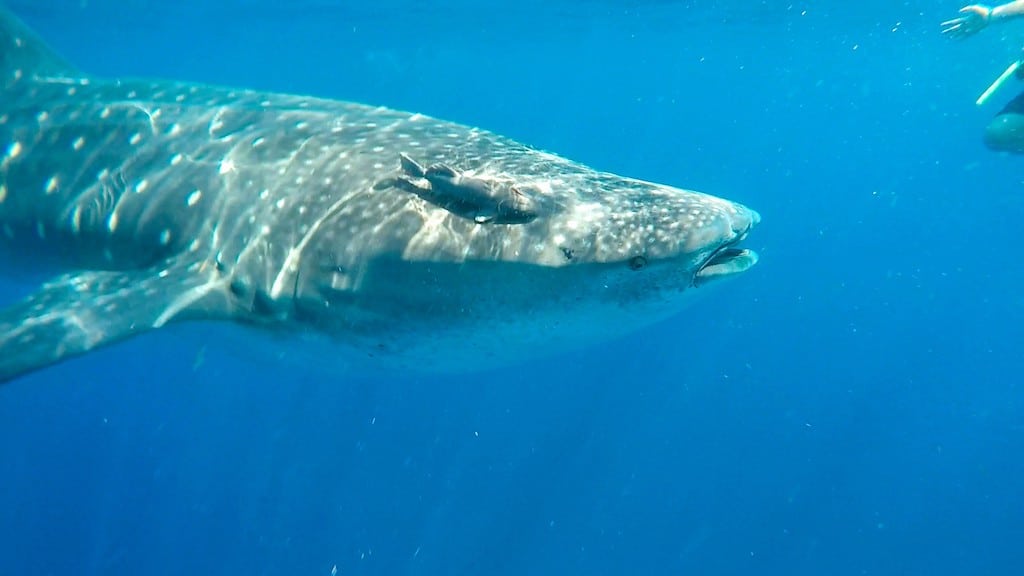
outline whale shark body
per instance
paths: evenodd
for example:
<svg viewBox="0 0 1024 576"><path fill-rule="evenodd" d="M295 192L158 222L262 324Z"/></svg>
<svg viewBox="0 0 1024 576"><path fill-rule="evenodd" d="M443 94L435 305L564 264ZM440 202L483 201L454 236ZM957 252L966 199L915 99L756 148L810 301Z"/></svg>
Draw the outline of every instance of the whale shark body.
<svg viewBox="0 0 1024 576"><path fill-rule="evenodd" d="M757 213L739 204L706 194L604 173L485 131L416 114L354 103L179 82L99 79L76 70L12 15L0 8L0 244L10 262L55 261L62 274L0 312L0 382L174 322L197 320L237 322L305 343L311 335L327 346L317 359L330 364L332 350L344 350L399 369L462 370L495 366L615 337L677 313L688 296L713 280L736 275L754 265L758 255L737 245L760 220Z"/></svg>

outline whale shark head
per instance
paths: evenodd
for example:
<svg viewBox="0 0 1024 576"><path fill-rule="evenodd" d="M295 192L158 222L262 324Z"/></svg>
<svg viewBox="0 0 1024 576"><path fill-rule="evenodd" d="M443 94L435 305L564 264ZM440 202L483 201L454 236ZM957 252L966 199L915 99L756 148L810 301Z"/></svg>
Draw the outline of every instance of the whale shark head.
<svg viewBox="0 0 1024 576"><path fill-rule="evenodd" d="M296 307L333 333L358 340L375 355L391 356L391 365L444 370L488 366L572 348L619 336L674 315L710 283L740 274L757 263L758 254L739 245L760 220L758 213L740 204L702 193L605 173L485 132L476 131L459 146L403 153L394 170L375 175L374 193L395 195L406 204L380 203L387 208L368 219L373 223L353 234L354 214L373 212L373 206L359 205L325 222L306 249L296 284Z"/></svg>

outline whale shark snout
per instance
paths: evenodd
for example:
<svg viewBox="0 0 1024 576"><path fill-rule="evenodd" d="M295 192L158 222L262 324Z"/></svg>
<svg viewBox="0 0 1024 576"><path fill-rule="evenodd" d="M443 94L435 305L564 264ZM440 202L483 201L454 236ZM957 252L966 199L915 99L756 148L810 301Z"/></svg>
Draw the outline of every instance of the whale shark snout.
<svg viewBox="0 0 1024 576"><path fill-rule="evenodd" d="M732 208L723 217L722 227L727 229L718 244L700 264L694 275L694 287L702 287L713 281L733 277L750 269L759 261L759 255L753 250L738 245L744 241L755 226L760 223L761 218L758 212L740 204L733 203Z"/></svg>

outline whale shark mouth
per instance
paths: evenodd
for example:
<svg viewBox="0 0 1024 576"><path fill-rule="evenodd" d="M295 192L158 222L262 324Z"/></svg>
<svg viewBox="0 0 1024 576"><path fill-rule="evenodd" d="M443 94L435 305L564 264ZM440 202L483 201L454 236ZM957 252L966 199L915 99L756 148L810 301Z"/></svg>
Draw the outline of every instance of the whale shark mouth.
<svg viewBox="0 0 1024 576"><path fill-rule="evenodd" d="M752 250L737 247L735 242L720 247L711 255L697 271L694 278L694 286L699 287L713 281L733 276L746 271L755 265L759 258L757 253Z"/></svg>

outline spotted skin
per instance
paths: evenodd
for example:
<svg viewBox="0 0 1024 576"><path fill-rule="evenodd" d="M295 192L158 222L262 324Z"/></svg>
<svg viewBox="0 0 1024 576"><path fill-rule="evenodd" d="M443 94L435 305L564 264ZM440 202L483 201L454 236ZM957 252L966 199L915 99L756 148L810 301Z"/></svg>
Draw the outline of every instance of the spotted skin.
<svg viewBox="0 0 1024 576"><path fill-rule="evenodd" d="M0 11L0 248L59 259L68 272L0 314L0 382L126 337L184 319L224 319L291 334L319 335L332 359L341 348L359 357L388 355L388 366L457 370L492 366L616 336L676 313L708 260L743 238L760 219L756 212L721 198L601 172L486 131L400 111L346 102L186 83L95 78L74 70L10 14ZM451 171L440 176L427 170L418 184L388 185L397 181L413 182L402 158ZM508 200L529 208L528 218L495 218L509 208L486 203ZM460 196L474 208L471 215L452 208L436 196ZM757 259L749 252L737 272Z"/></svg>

